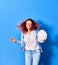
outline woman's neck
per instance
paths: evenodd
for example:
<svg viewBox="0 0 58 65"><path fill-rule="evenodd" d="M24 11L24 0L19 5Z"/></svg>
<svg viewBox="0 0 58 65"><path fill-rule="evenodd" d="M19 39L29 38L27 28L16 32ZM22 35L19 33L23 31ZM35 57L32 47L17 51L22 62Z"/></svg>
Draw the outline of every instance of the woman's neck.
<svg viewBox="0 0 58 65"><path fill-rule="evenodd" d="M32 31L32 30L28 30L27 33L33 32Z"/></svg>
<svg viewBox="0 0 58 65"><path fill-rule="evenodd" d="M29 33L31 30L28 30Z"/></svg>

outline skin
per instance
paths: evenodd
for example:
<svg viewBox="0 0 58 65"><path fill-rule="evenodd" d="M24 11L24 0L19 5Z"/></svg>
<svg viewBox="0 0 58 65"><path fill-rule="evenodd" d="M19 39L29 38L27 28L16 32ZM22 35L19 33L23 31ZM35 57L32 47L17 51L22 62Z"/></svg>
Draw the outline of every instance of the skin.
<svg viewBox="0 0 58 65"><path fill-rule="evenodd" d="M12 42L16 43L18 41L14 38L12 37L10 38Z"/></svg>
<svg viewBox="0 0 58 65"><path fill-rule="evenodd" d="M26 28L28 29L27 33L31 32L30 28L32 27L32 23L29 19L26 23Z"/></svg>
<svg viewBox="0 0 58 65"><path fill-rule="evenodd" d="M32 27L32 23L29 19L26 23L26 28L28 29L27 33L30 33L31 32L30 28ZM11 41L15 43L18 41L14 38L12 37L11 37Z"/></svg>

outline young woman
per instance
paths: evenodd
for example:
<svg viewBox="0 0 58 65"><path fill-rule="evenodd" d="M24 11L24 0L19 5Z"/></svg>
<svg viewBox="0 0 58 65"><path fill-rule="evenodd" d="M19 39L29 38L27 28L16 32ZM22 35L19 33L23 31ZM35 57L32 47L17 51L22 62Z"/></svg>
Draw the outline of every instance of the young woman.
<svg viewBox="0 0 58 65"><path fill-rule="evenodd" d="M26 20L19 25L18 27L22 32L21 37L21 48L25 50L25 59L26 65L31 65L32 62L32 65L38 65L40 58L41 52L42 50L39 44L37 36L37 30L39 29L39 25L32 19L28 19ZM15 43L20 43L19 41L14 38L11 38L11 42L12 41Z"/></svg>

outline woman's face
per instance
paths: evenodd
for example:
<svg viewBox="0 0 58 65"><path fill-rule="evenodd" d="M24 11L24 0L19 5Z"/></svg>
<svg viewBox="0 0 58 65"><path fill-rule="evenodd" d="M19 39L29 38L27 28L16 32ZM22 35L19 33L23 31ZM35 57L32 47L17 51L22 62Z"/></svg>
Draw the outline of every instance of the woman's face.
<svg viewBox="0 0 58 65"><path fill-rule="evenodd" d="M26 27L29 31L32 26L32 21L28 20L26 23Z"/></svg>

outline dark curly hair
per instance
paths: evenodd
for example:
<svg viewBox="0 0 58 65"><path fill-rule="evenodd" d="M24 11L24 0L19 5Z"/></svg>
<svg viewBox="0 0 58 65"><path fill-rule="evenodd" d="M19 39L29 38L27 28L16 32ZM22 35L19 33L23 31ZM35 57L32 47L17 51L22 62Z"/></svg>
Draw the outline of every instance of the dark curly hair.
<svg viewBox="0 0 58 65"><path fill-rule="evenodd" d="M26 22L30 20L32 22L32 26L31 31L34 30L38 30L39 28L39 24L34 21L34 20L30 18L24 21L19 25L16 26L24 33L26 33L28 31L26 27Z"/></svg>

